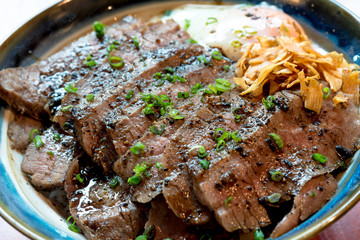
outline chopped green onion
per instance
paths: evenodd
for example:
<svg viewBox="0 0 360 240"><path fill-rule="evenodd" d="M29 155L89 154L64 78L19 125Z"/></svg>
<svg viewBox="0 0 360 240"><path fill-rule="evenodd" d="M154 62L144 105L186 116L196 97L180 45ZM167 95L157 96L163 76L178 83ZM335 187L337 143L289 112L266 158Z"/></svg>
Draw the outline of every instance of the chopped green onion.
<svg viewBox="0 0 360 240"><path fill-rule="evenodd" d="M137 236L135 240L148 240L147 236L145 235L139 235L141 236Z"/></svg>
<svg viewBox="0 0 360 240"><path fill-rule="evenodd" d="M63 125L63 129L66 130L70 129L72 126L69 122L65 122Z"/></svg>
<svg viewBox="0 0 360 240"><path fill-rule="evenodd" d="M122 58L120 57L114 56L110 56L108 60L110 64L113 68L119 68L123 66L124 64L124 62Z"/></svg>
<svg viewBox="0 0 360 240"><path fill-rule="evenodd" d="M201 83L197 83L191 88L190 92L193 94L196 94L199 90L203 89L203 85L202 87Z"/></svg>
<svg viewBox="0 0 360 240"><path fill-rule="evenodd" d="M217 51L213 51L212 54L212 58L216 60L221 60L223 57L224 56L220 53L222 52Z"/></svg>
<svg viewBox="0 0 360 240"><path fill-rule="evenodd" d="M171 109L169 112L170 117L176 120L179 119L184 119L184 116L179 113L179 110L175 109Z"/></svg>
<svg viewBox="0 0 360 240"><path fill-rule="evenodd" d="M142 177L137 175L135 175L129 178L128 179L128 183L131 185L136 185L140 183L142 179Z"/></svg>
<svg viewBox="0 0 360 240"><path fill-rule="evenodd" d="M321 163L325 163L327 161L327 157L323 155L318 153L314 153L312 156L313 159L320 162Z"/></svg>
<svg viewBox="0 0 360 240"><path fill-rule="evenodd" d="M330 89L328 87L324 87L322 90L323 94L323 98L326 99L330 96Z"/></svg>
<svg viewBox="0 0 360 240"><path fill-rule="evenodd" d="M243 27L244 31L248 34L251 34L252 35L257 33L257 30L253 27L249 26L245 26Z"/></svg>
<svg viewBox="0 0 360 240"><path fill-rule="evenodd" d="M207 156L208 154L206 150L203 145L195 145L197 146L193 146L189 151L190 152L194 149L198 148L198 152L197 153L199 158L203 158Z"/></svg>
<svg viewBox="0 0 360 240"><path fill-rule="evenodd" d="M69 224L70 219L74 218L71 216L69 216L66 222L67 226L68 224L68 229L72 231L77 233L81 232L81 231L79 227L75 226L76 222L75 218L72 224Z"/></svg>
<svg viewBox="0 0 360 240"><path fill-rule="evenodd" d="M227 143L223 140L219 140L216 148L216 152L218 152L223 149L225 148L226 144Z"/></svg>
<svg viewBox="0 0 360 240"><path fill-rule="evenodd" d="M169 66L165 68L164 67L164 71L172 74L175 72L173 68Z"/></svg>
<svg viewBox="0 0 360 240"><path fill-rule="evenodd" d="M140 141L138 142L132 147L130 149L134 154L139 155L143 150L144 152L145 146L146 145L143 145Z"/></svg>
<svg viewBox="0 0 360 240"><path fill-rule="evenodd" d="M165 80L167 79L163 78L161 80L154 84L157 88L158 87L162 86L165 82Z"/></svg>
<svg viewBox="0 0 360 240"><path fill-rule="evenodd" d="M316 195L315 192L312 192L310 195L310 197L314 197Z"/></svg>
<svg viewBox="0 0 360 240"><path fill-rule="evenodd" d="M197 57L198 61L201 63L206 65L209 64L209 60L203 55L201 55Z"/></svg>
<svg viewBox="0 0 360 240"><path fill-rule="evenodd" d="M208 160L204 159L203 158L200 162L200 166L204 169L205 169L205 170L209 168L209 166L210 162Z"/></svg>
<svg viewBox="0 0 360 240"><path fill-rule="evenodd" d="M140 43L137 37L134 37L133 39L133 43L137 49L138 47L139 49Z"/></svg>
<svg viewBox="0 0 360 240"><path fill-rule="evenodd" d="M74 83L69 83L65 85L64 89L66 92L76 94L78 89L72 84Z"/></svg>
<svg viewBox="0 0 360 240"><path fill-rule="evenodd" d="M129 91L126 96L126 100L127 98L128 100L132 98L133 96L134 90L132 89L130 90Z"/></svg>
<svg viewBox="0 0 360 240"><path fill-rule="evenodd" d="M143 235L141 235L135 238L137 239L134 240L147 240L150 232L151 231L154 229L154 225L150 225L144 232Z"/></svg>
<svg viewBox="0 0 360 240"><path fill-rule="evenodd" d="M152 133L158 135L160 135L164 132L165 126L164 124L161 124L161 129L159 129L155 126L150 126L149 128Z"/></svg>
<svg viewBox="0 0 360 240"><path fill-rule="evenodd" d="M181 77L177 75L173 75L173 79L174 81L173 82L177 81L176 80L183 83L186 82L186 79Z"/></svg>
<svg viewBox="0 0 360 240"><path fill-rule="evenodd" d="M62 108L61 110L62 112L66 112L70 110L70 109L74 107L73 105L69 105L67 106Z"/></svg>
<svg viewBox="0 0 360 240"><path fill-rule="evenodd" d="M279 171L270 170L269 172L272 180L276 182L278 182L282 180L283 178L283 174Z"/></svg>
<svg viewBox="0 0 360 240"><path fill-rule="evenodd" d="M164 168L163 167L162 163L156 162L155 164L156 168L160 169Z"/></svg>
<svg viewBox="0 0 360 240"><path fill-rule="evenodd" d="M44 143L40 135L36 135L33 140L34 144L35 144L36 148L39 148L44 145Z"/></svg>
<svg viewBox="0 0 360 240"><path fill-rule="evenodd" d="M53 136L53 139L56 141L60 141L61 139L61 137L59 133L55 133Z"/></svg>
<svg viewBox="0 0 360 240"><path fill-rule="evenodd" d="M213 240L212 234L211 236L209 233L205 233L207 234L202 235L199 240Z"/></svg>
<svg viewBox="0 0 360 240"><path fill-rule="evenodd" d="M86 100L89 102L93 100L95 96L94 94L89 94L86 96Z"/></svg>
<svg viewBox="0 0 360 240"><path fill-rule="evenodd" d="M119 181L117 177L113 177L115 178L111 179L110 183L110 187L113 189L114 189L119 185Z"/></svg>
<svg viewBox="0 0 360 240"><path fill-rule="evenodd" d="M83 64L90 68L91 68L97 65L97 62L96 61L91 59L91 55L89 53L88 55L84 61Z"/></svg>
<svg viewBox="0 0 360 240"><path fill-rule="evenodd" d="M264 97L262 100L263 105L264 103L265 108L269 110L273 108L276 105L272 102L274 101L274 96L270 95L265 99Z"/></svg>
<svg viewBox="0 0 360 240"><path fill-rule="evenodd" d="M178 98L180 99L181 98L185 98L183 99L189 98L190 94L189 92L178 92Z"/></svg>
<svg viewBox="0 0 360 240"><path fill-rule="evenodd" d="M51 151L47 151L47 154L51 156L55 155L53 154L55 153Z"/></svg>
<svg viewBox="0 0 360 240"><path fill-rule="evenodd" d="M162 73L158 72L154 74L153 77L158 80L162 78Z"/></svg>
<svg viewBox="0 0 360 240"><path fill-rule="evenodd" d="M270 133L269 135L274 141L280 150L283 146L283 142L281 138L276 134L274 133Z"/></svg>
<svg viewBox="0 0 360 240"><path fill-rule="evenodd" d="M242 117L244 116L237 114L237 111L241 109L240 106L239 108L235 108L232 112L234 114L235 118L234 117L235 122L239 123L240 122Z"/></svg>
<svg viewBox="0 0 360 240"><path fill-rule="evenodd" d="M29 137L29 141L32 141L34 136L32 136L36 133L38 135L40 135L40 133L38 129L33 129L30 133Z"/></svg>
<svg viewBox="0 0 360 240"><path fill-rule="evenodd" d="M216 82L215 87L217 91L224 92L231 90L231 84L227 79L223 79L219 78L215 80Z"/></svg>
<svg viewBox="0 0 360 240"><path fill-rule="evenodd" d="M234 40L231 42L231 46L236 47L234 48L238 48L242 46L241 42L238 40Z"/></svg>
<svg viewBox="0 0 360 240"><path fill-rule="evenodd" d="M110 46L109 45L106 49L108 53L112 52L112 50L117 49L117 48L119 44L119 42L117 41L113 41L113 42Z"/></svg>
<svg viewBox="0 0 360 240"><path fill-rule="evenodd" d="M185 23L184 30L187 31L190 26L190 19L185 19Z"/></svg>
<svg viewBox="0 0 360 240"><path fill-rule="evenodd" d="M216 141L223 140L226 138L227 138L229 133L222 128L217 128L214 133L214 137ZM219 133L221 134L219 137Z"/></svg>
<svg viewBox="0 0 360 240"><path fill-rule="evenodd" d="M228 65L224 65L223 68L224 71L229 71L230 70L230 66Z"/></svg>
<svg viewBox="0 0 360 240"><path fill-rule="evenodd" d="M244 34L243 30L236 30L235 32L234 30L234 35L239 38L243 37L244 36L246 35Z"/></svg>
<svg viewBox="0 0 360 240"><path fill-rule="evenodd" d="M261 229L259 228L257 228L254 233L254 236L255 240L264 240L265 238L265 237Z"/></svg>
<svg viewBox="0 0 360 240"><path fill-rule="evenodd" d="M186 41L189 43L193 44L197 44L197 41L191 38L190 38Z"/></svg>
<svg viewBox="0 0 360 240"><path fill-rule="evenodd" d="M229 202L234 198L231 196L225 200L225 208L229 208L228 207Z"/></svg>
<svg viewBox="0 0 360 240"><path fill-rule="evenodd" d="M84 183L84 179L82 177L80 173L76 175L76 179L82 184Z"/></svg>
<svg viewBox="0 0 360 240"><path fill-rule="evenodd" d="M240 142L241 140L242 139L238 136L238 132L236 131L232 132L231 135L232 139L236 142Z"/></svg>
<svg viewBox="0 0 360 240"><path fill-rule="evenodd" d="M218 91L217 91L216 87L210 84L209 83L208 88L215 94L217 94Z"/></svg>
<svg viewBox="0 0 360 240"><path fill-rule="evenodd" d="M97 37L99 38L103 38L103 37L105 33L104 29L105 27L105 25L97 21L96 20L93 24L93 28L95 32Z"/></svg>
<svg viewBox="0 0 360 240"><path fill-rule="evenodd" d="M217 19L213 17L209 17L207 20L206 25L212 24L217 22Z"/></svg>
<svg viewBox="0 0 360 240"><path fill-rule="evenodd" d="M208 94L210 95L214 93L209 89L205 89L202 94L201 99L201 103L202 101L204 104L205 100L204 102L204 97L207 93Z"/></svg>
<svg viewBox="0 0 360 240"><path fill-rule="evenodd" d="M279 201L281 197L281 194L277 193L275 193L273 194L268 197L268 201L271 203L275 203Z"/></svg>

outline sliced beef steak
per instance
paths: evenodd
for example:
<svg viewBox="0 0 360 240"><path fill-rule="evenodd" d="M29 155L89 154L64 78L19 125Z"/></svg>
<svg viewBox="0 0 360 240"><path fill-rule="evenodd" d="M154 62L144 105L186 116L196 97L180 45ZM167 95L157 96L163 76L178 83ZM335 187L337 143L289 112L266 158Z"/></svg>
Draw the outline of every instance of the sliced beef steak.
<svg viewBox="0 0 360 240"><path fill-rule="evenodd" d="M295 196L294 200L294 204L292 209L290 213L286 215L282 221L278 223L271 235L271 238L276 238L289 231L299 225L300 222L306 219L313 214L323 207L326 202L330 199L335 192L337 188L337 182L335 178L330 174L325 175L317 176L308 181L301 189L299 193Z"/></svg>
<svg viewBox="0 0 360 240"><path fill-rule="evenodd" d="M66 171L73 160L81 156L83 153L79 145L73 137L68 135L60 128L55 125L53 125L41 134L41 138L44 144L41 147L37 148L33 142L27 147L21 166L21 168L24 173L29 174L31 183L37 188L45 190L49 190L63 186ZM53 136L57 134L58 138Z"/></svg>
<svg viewBox="0 0 360 240"><path fill-rule="evenodd" d="M95 61L101 61L106 60L106 48L109 42L121 38L121 34L123 29L131 27L137 20L128 17L109 28L107 36L100 41L93 32L81 38L49 58L27 67L11 68L0 71L0 97L6 101L12 108L21 113L25 113L37 119L46 117L47 115L45 108L50 112L54 113L58 109L57 107L65 92L63 89L65 82L76 82L91 70L88 68L84 67L84 62L89 53Z"/></svg>
<svg viewBox="0 0 360 240"><path fill-rule="evenodd" d="M26 148L27 148L31 141L29 139L30 134L33 129L38 129L40 133L45 129L44 123L35 119L21 115L15 114L15 116L14 120L9 123L8 129L7 133L10 140L10 147L22 153L25 153Z"/></svg>
<svg viewBox="0 0 360 240"><path fill-rule="evenodd" d="M117 186L110 186L111 179L103 178L103 173L93 166L76 160L71 165L66 175L65 190L67 192L70 204L70 212L85 235L89 239L134 239L139 235L145 223L148 211L144 206L133 203L130 199L130 195L127 191L126 187L120 178L118 178L119 182ZM80 183L76 175L79 175L84 182Z"/></svg>
<svg viewBox="0 0 360 240"><path fill-rule="evenodd" d="M300 97L290 92L282 92L275 95L276 108L269 111L256 99L245 99L238 101L240 109L235 109L240 114L244 116L237 125L228 118L231 109L225 107L221 116L214 114L212 118L202 120L196 117L187 120L171 139L164 152L163 165L167 169L164 190L164 195L169 205L177 216L191 216L188 211L199 202L213 211L219 223L228 231L253 229L261 226L265 226L271 222L264 208L259 204L259 200L264 204L273 204L271 196L279 193L280 199L276 204L289 200L291 195L297 195L306 182L317 176L329 173L338 168L342 161L337 154L336 147L341 141L344 149L351 153L354 148L355 139L360 136L359 119L354 103L350 101L347 108L338 107L334 108L331 101L324 102L323 114L318 116L304 110L302 101ZM230 132L238 129L238 136L243 139L239 142L229 141L224 150L218 152L215 150L217 143L213 135L215 131L220 128ZM209 169L204 169L200 164L201 159L193 152L188 153L191 148L198 145L204 146L208 153ZM278 134L282 139L284 145L280 150L269 137L270 132ZM279 171L285 176L279 182L271 180L270 170ZM329 157L325 163L321 163L311 158L314 153L321 153ZM231 92L219 96L231 103ZM219 97L207 100L214 105L220 105ZM349 136L341 128L342 124L355 135ZM319 198L319 205L326 203L327 198ZM230 199L227 208L224 203L227 199ZM353 118L347 118L349 114ZM209 112L212 108L208 106Z"/></svg>

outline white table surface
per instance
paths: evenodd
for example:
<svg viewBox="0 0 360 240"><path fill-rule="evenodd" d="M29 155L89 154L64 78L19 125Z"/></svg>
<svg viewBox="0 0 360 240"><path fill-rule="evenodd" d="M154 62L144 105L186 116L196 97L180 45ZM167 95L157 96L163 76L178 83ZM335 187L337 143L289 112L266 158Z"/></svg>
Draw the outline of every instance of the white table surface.
<svg viewBox="0 0 360 240"><path fill-rule="evenodd" d="M0 21L1 25L0 30L0 44L17 29L37 14L58 2L61 2L58 0L0 0ZM6 239L23 240L28 239L23 235L9 225L0 217L0 239ZM339 0L337 1L354 13L360 16L360 0ZM288 0L291 1L302 1L300 0ZM63 0L66 1L72 1L70 0Z"/></svg>

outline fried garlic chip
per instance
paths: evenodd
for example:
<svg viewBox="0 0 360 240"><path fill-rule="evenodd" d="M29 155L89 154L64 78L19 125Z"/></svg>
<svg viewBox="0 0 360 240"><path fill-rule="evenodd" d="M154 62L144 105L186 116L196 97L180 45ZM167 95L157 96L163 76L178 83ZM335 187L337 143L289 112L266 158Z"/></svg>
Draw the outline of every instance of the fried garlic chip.
<svg viewBox="0 0 360 240"><path fill-rule="evenodd" d="M312 110L319 114L321 110L323 100L322 85L328 85L334 93L342 92L355 98L356 103L359 103L359 66L347 63L342 54L336 52L332 52L322 55L313 48L307 36L303 33L298 38L288 37L283 29L283 35L274 39L270 39L263 37L257 37L259 43L249 45L243 49L243 53L236 66L236 77L234 81L242 91L241 95L251 94L254 96L258 96L262 94L264 85L269 84L270 94L274 94L277 91L292 88L300 85L300 93L303 99L305 108ZM341 95L336 96L337 100L333 99L335 105L341 102L346 102L348 98Z"/></svg>

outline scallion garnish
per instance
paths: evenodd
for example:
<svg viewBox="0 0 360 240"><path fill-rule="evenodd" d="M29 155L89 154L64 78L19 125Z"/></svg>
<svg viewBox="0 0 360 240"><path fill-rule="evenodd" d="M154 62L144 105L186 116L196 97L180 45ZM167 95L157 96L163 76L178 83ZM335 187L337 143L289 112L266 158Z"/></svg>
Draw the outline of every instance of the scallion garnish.
<svg viewBox="0 0 360 240"><path fill-rule="evenodd" d="M273 108L276 105L272 102L274 101L274 96L270 95L265 99L264 97L262 100L263 105L264 103L265 108L269 110Z"/></svg>
<svg viewBox="0 0 360 240"><path fill-rule="evenodd" d="M212 54L212 58L216 60L221 60L223 57L224 56L220 53L222 52L217 51L213 51Z"/></svg>
<svg viewBox="0 0 360 240"><path fill-rule="evenodd" d="M148 240L148 236L150 235L150 230L151 232L153 228L154 230L154 225L150 225L144 232L143 235L137 236L135 240Z"/></svg>
<svg viewBox="0 0 360 240"><path fill-rule="evenodd" d="M169 66L163 69L165 72L173 74L175 72L173 68Z"/></svg>
<svg viewBox="0 0 360 240"><path fill-rule="evenodd" d="M197 57L198 61L201 63L206 65L210 63L208 59L203 55L201 55Z"/></svg>
<svg viewBox="0 0 360 240"><path fill-rule="evenodd" d="M270 172L269 170L270 176L273 181L278 182L282 180L283 178L283 174L279 171L270 170Z"/></svg>
<svg viewBox="0 0 360 240"><path fill-rule="evenodd" d="M149 128L152 133L158 135L160 135L164 132L165 126L164 124L161 124L161 128L160 129L155 126L150 126Z"/></svg>
<svg viewBox="0 0 360 240"><path fill-rule="evenodd" d="M173 82L178 81L183 83L186 82L186 79L181 77L177 75L173 75Z"/></svg>
<svg viewBox="0 0 360 240"><path fill-rule="evenodd" d="M233 197L231 196L225 200L225 208L228 208L228 205L231 200L232 202Z"/></svg>
<svg viewBox="0 0 360 240"><path fill-rule="evenodd" d="M235 108L232 112L235 117L234 116L234 121L238 123L242 120L241 119L243 116L239 114L237 114L238 112L241 108L239 107L237 108Z"/></svg>
<svg viewBox="0 0 360 240"><path fill-rule="evenodd" d="M226 144L227 143L223 140L219 140L217 145L216 148L216 152L218 152L223 149L225 148Z"/></svg>
<svg viewBox="0 0 360 240"><path fill-rule="evenodd" d="M137 49L138 47L139 49L140 43L137 37L134 37L133 39L133 43Z"/></svg>
<svg viewBox="0 0 360 240"><path fill-rule="evenodd" d="M175 109L171 109L169 112L170 117L174 119L175 120L180 119L184 119L184 116L180 114L179 110Z"/></svg>
<svg viewBox="0 0 360 240"><path fill-rule="evenodd" d="M191 38L190 38L186 41L189 43L193 44L197 44L197 41Z"/></svg>
<svg viewBox="0 0 360 240"><path fill-rule="evenodd" d="M184 98L184 99L189 98L190 94L189 92L178 92L178 97L179 99Z"/></svg>
<svg viewBox="0 0 360 240"><path fill-rule="evenodd" d="M211 234L207 233L205 234L203 234L200 238L199 240L213 240L213 236Z"/></svg>
<svg viewBox="0 0 360 240"><path fill-rule="evenodd" d="M110 46L109 45L106 49L108 53L107 56L112 50L117 49L117 48L119 44L119 42L117 41L113 41L113 42Z"/></svg>
<svg viewBox="0 0 360 240"><path fill-rule="evenodd" d="M120 57L114 56L110 56L108 60L110 65L114 68L119 68L123 66L124 64L124 62L122 58Z"/></svg>
<svg viewBox="0 0 360 240"><path fill-rule="evenodd" d="M86 96L86 100L89 102L93 100L95 96L93 95L95 94L89 94Z"/></svg>
<svg viewBox="0 0 360 240"><path fill-rule="evenodd" d="M217 18L211 17L210 16L207 20L206 25L213 24L217 22Z"/></svg>
<svg viewBox="0 0 360 240"><path fill-rule="evenodd" d="M198 148L198 152L197 153L199 158L203 158L207 156L208 154L206 150L203 145L195 145L197 146L193 146L189 151L190 152L193 150Z"/></svg>
<svg viewBox="0 0 360 240"><path fill-rule="evenodd" d="M143 150L144 152L145 147L144 143L143 145L140 141L138 142L132 147L130 149L134 154L139 155Z"/></svg>
<svg viewBox="0 0 360 240"><path fill-rule="evenodd" d="M135 174L132 177L128 178L128 183L131 185L136 185L140 183L142 179L143 175L147 175L147 171L151 166L151 164L147 162L144 162L139 165L138 163L133 170Z"/></svg>
<svg viewBox="0 0 360 240"><path fill-rule="evenodd" d="M315 192L312 192L310 195L310 197L314 197L316 195Z"/></svg>
<svg viewBox="0 0 360 240"><path fill-rule="evenodd" d="M88 54L88 55L84 61L83 64L90 68L91 68L97 65L97 63L94 59L93 61L90 54Z"/></svg>
<svg viewBox="0 0 360 240"><path fill-rule="evenodd" d="M153 77L158 80L162 78L162 73L158 72L154 74Z"/></svg>
<svg viewBox="0 0 360 240"><path fill-rule="evenodd" d="M72 84L74 83L69 83L65 85L64 89L66 92L76 94L78 89Z"/></svg>
<svg viewBox="0 0 360 240"><path fill-rule="evenodd" d="M259 228L257 228L254 233L254 236L255 240L264 240L265 238L265 237L261 229Z"/></svg>
<svg viewBox="0 0 360 240"><path fill-rule="evenodd" d="M328 87L324 87L322 90L323 94L323 98L326 99L330 96L330 89Z"/></svg>
<svg viewBox="0 0 360 240"><path fill-rule="evenodd" d="M206 89L202 92L201 101L201 102L205 103L204 98L204 96L208 94L209 95L213 94L213 90L212 92L210 89Z"/></svg>
<svg viewBox="0 0 360 240"><path fill-rule="evenodd" d="M238 131L233 131L231 134L231 138L236 142L240 142L241 140L241 139L238 135Z"/></svg>
<svg viewBox="0 0 360 240"><path fill-rule="evenodd" d="M74 217L70 216L67 218L66 224L68 225L68 229L72 231L77 233L81 232L80 228L76 226L75 227L76 222L75 218L72 224L69 223L69 221Z"/></svg>
<svg viewBox="0 0 360 240"><path fill-rule="evenodd" d="M221 92L223 93L227 91L231 90L231 86L232 84L226 79L222 79L220 78L215 80L216 84L215 85L216 90Z"/></svg>
<svg viewBox="0 0 360 240"><path fill-rule="evenodd" d="M55 153L51 151L47 151L47 154L51 156L55 155L53 154Z"/></svg>
<svg viewBox="0 0 360 240"><path fill-rule="evenodd" d="M156 168L160 169L164 168L163 167L162 163L156 162L155 164Z"/></svg>
<svg viewBox="0 0 360 240"><path fill-rule="evenodd" d="M132 89L130 90L129 91L126 96L126 100L127 98L128 100L132 98L133 96L134 90Z"/></svg>
<svg viewBox="0 0 360 240"><path fill-rule="evenodd" d="M231 46L236 47L234 48L238 48L242 46L241 42L238 40L234 40L231 42Z"/></svg>
<svg viewBox="0 0 360 240"><path fill-rule="evenodd" d="M243 28L246 34L248 34L252 35L257 33L257 31L254 27L248 26L244 26Z"/></svg>
<svg viewBox="0 0 360 240"><path fill-rule="evenodd" d="M187 31L190 26L190 19L185 19L185 21L184 30Z"/></svg>
<svg viewBox="0 0 360 240"><path fill-rule="evenodd" d="M62 113L63 112L66 112L70 110L70 109L74 107L73 105L68 105L68 106L61 108Z"/></svg>
<svg viewBox="0 0 360 240"><path fill-rule="evenodd" d="M243 31L244 30L235 30L234 33L235 36L239 38L243 37L245 35Z"/></svg>
<svg viewBox="0 0 360 240"><path fill-rule="evenodd" d="M119 181L117 177L113 177L115 178L111 179L109 186L110 184L110 188L114 189L119 185Z"/></svg>
<svg viewBox="0 0 360 240"><path fill-rule="evenodd" d="M53 136L53 139L56 141L60 141L61 139L61 137L59 133L55 133Z"/></svg>
<svg viewBox="0 0 360 240"><path fill-rule="evenodd" d="M199 90L203 89L203 85L202 87L201 83L197 83L191 88L190 92L193 94L196 94Z"/></svg>
<svg viewBox="0 0 360 240"><path fill-rule="evenodd" d="M30 133L29 137L29 141L32 141L34 138L34 134L39 135L40 135L40 133L38 129L33 129Z"/></svg>
<svg viewBox="0 0 360 240"><path fill-rule="evenodd" d="M93 24L93 28L95 32L97 37L99 38L103 38L103 37L105 33L105 25L97 21L96 20Z"/></svg>
<svg viewBox="0 0 360 240"><path fill-rule="evenodd" d="M33 140L34 144L35 144L36 148L39 148L44 145L44 143L40 135L36 135Z"/></svg>
<svg viewBox="0 0 360 240"><path fill-rule="evenodd" d="M276 134L274 133L270 133L269 135L271 138L276 144L279 149L281 149L283 146L283 142L281 138Z"/></svg>
<svg viewBox="0 0 360 240"><path fill-rule="evenodd" d="M80 173L76 175L76 179L82 184L84 183L84 180Z"/></svg>
<svg viewBox="0 0 360 240"><path fill-rule="evenodd" d="M229 71L230 70L230 66L228 65L224 65L223 68L224 71Z"/></svg>
<svg viewBox="0 0 360 240"><path fill-rule="evenodd" d="M320 162L321 163L325 163L327 161L327 157L323 155L318 153L314 153L312 156L313 159Z"/></svg>
<svg viewBox="0 0 360 240"><path fill-rule="evenodd" d="M277 193L275 193L273 194L268 197L268 201L271 203L275 203L279 201L281 197L281 194Z"/></svg>
<svg viewBox="0 0 360 240"><path fill-rule="evenodd" d="M203 160L199 160L201 161L199 162L201 167L206 170L207 168L208 170L210 162L208 160L204 159L201 159Z"/></svg>
<svg viewBox="0 0 360 240"><path fill-rule="evenodd" d="M223 140L227 139L227 138L229 134L229 132L224 130L223 128L217 128L214 133L214 137L216 141Z"/></svg>

